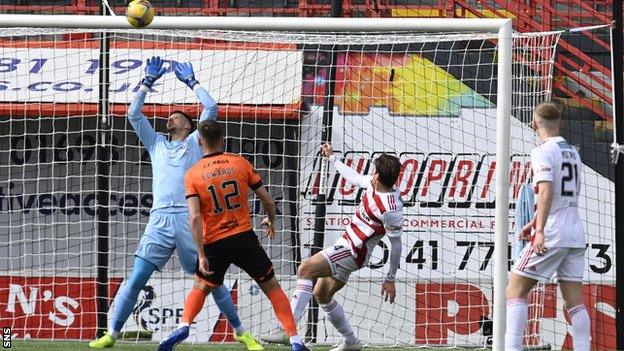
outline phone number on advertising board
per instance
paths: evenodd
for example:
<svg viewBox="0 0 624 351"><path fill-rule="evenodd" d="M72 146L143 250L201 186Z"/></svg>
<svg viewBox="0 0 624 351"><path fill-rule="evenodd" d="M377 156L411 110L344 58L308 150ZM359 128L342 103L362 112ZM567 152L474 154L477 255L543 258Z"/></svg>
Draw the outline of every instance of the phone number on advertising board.
<svg viewBox="0 0 624 351"><path fill-rule="evenodd" d="M30 82L26 87L10 87L10 81L0 80L0 91L11 89L15 91L21 90L40 91L55 90L53 91L67 92L79 90L88 91L93 91L94 89L90 87L85 87L84 82L74 81L63 81L59 82L43 81ZM15 71L23 65L27 65L30 74L39 74L44 72L46 68L52 67L51 59L43 58L32 59L27 61L17 58L6 58L0 58L0 73L5 75ZM144 61L137 59L121 59L112 62L110 66L110 73L114 75L124 74L142 67ZM83 74L91 75L97 72L100 66L100 59L88 59L84 66ZM128 90L132 84L124 83L118 87L111 87L111 92L122 92ZM177 62L173 60L165 60L166 64L167 72L170 72ZM138 89L138 85L134 89Z"/></svg>
<svg viewBox="0 0 624 351"><path fill-rule="evenodd" d="M478 270L482 271L486 270L491 261L494 251L494 242L470 241L457 241L456 243L457 253L461 254L461 260L457 268L461 271L468 269L469 262L479 260L479 265ZM406 264L416 264L418 269L424 269L439 270L439 244L438 240L417 240L408 252L405 258ZM600 274L608 273L611 269L613 264L612 259L608 252L610 244L588 244L590 263L589 267L592 272ZM378 262L370 262L368 267L375 269L383 267L389 258L389 252L387 244L382 241L378 244L383 251L383 255ZM512 251L509 245L508 250L510 257ZM511 261L507 269L511 270Z"/></svg>

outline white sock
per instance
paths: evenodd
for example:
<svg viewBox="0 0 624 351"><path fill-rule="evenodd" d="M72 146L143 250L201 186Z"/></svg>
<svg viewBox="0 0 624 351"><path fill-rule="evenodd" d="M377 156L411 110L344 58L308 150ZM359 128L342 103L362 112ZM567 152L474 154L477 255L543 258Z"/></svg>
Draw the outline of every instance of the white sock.
<svg viewBox="0 0 624 351"><path fill-rule="evenodd" d="M237 327L233 329L235 330L237 336L240 336L245 333L246 329L243 327L242 323L240 323L242 324Z"/></svg>
<svg viewBox="0 0 624 351"><path fill-rule="evenodd" d="M299 322L302 316L312 297L313 284L312 280L304 279L298 279L296 287L291 299L291 307L296 324Z"/></svg>
<svg viewBox="0 0 624 351"><path fill-rule="evenodd" d="M293 335L295 336L291 336L289 339L291 345L294 344L302 344L303 346L303 341L301 339L298 335Z"/></svg>
<svg viewBox="0 0 624 351"><path fill-rule="evenodd" d="M351 326L345 316L344 311L342 307L336 300L332 299L328 304L320 304L321 308L323 309L327 316L330 321L334 326L342 335L345 339L345 344L353 344L357 342L357 338L355 336Z"/></svg>
<svg viewBox="0 0 624 351"><path fill-rule="evenodd" d="M522 349L524 333L528 316L528 308L526 299L518 298L507 300L507 309L506 324L507 322L505 337L505 351L521 351Z"/></svg>
<svg viewBox="0 0 624 351"><path fill-rule="evenodd" d="M589 351L591 342L590 331L590 319L587 311L584 305L582 304L574 307L568 311L569 316L571 321L573 334L573 347L574 351Z"/></svg>
<svg viewBox="0 0 624 351"><path fill-rule="evenodd" d="M111 330L110 328L108 332L109 334L114 339L112 340L117 340L119 337L119 333L118 331L114 331L111 327Z"/></svg>
<svg viewBox="0 0 624 351"><path fill-rule="evenodd" d="M190 327L190 323L184 322L180 322L182 323L179 323L178 329L185 327Z"/></svg>

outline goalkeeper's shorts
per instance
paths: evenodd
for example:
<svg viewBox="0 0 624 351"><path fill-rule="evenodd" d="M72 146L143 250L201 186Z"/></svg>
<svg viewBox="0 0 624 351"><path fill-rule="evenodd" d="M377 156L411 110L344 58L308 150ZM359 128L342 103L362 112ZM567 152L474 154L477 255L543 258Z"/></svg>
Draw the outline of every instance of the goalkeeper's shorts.
<svg viewBox="0 0 624 351"><path fill-rule="evenodd" d="M243 270L258 283L262 283L268 281L274 277L273 264L259 242L257 235L251 230L238 234L232 235L204 246L204 252L209 264L209 270L214 273L210 275L204 275L198 270L196 274L207 282L212 286L222 285L225 274L232 263Z"/></svg>
<svg viewBox="0 0 624 351"><path fill-rule="evenodd" d="M196 269L197 253L189 228L189 216L188 212L166 213L156 211L151 213L149 221L138 247L135 255L152 263L161 271L176 249L181 266L187 274L194 274Z"/></svg>
<svg viewBox="0 0 624 351"><path fill-rule="evenodd" d="M535 253L532 244L527 244L523 250L521 255L515 264L512 272L538 281L548 281L554 274L556 279L561 281L582 282L585 265L585 248L550 248L543 256L539 256Z"/></svg>

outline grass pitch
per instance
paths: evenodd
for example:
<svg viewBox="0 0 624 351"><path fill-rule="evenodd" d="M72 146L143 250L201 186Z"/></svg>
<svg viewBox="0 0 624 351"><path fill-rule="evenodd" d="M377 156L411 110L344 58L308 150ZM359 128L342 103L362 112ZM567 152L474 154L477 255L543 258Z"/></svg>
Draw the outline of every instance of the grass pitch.
<svg viewBox="0 0 624 351"><path fill-rule="evenodd" d="M14 340L12 344L11 350L36 351L68 351L93 350L88 347L88 342L66 341L32 341ZM191 345L183 344L174 349L177 351L215 351L219 350L230 351L246 351L245 346L238 344L201 344ZM118 341L113 349L106 349L113 351L154 351L157 347L157 343L134 343ZM289 347L283 346L265 345L265 351L286 351L291 349ZM328 351L332 346L314 346L312 351ZM376 347L369 350L379 351L396 350L398 348L378 348Z"/></svg>

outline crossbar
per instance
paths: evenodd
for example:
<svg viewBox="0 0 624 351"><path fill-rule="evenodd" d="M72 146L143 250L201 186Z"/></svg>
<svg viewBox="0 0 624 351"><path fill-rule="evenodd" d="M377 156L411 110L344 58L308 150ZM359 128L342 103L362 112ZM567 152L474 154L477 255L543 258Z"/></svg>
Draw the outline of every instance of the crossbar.
<svg viewBox="0 0 624 351"><path fill-rule="evenodd" d="M304 18L294 17L217 17L195 16L182 17L172 16L156 16L153 21L147 28L152 29L209 30L275 31L286 31L334 32L343 31L353 32L406 31L459 31L482 32L496 32L511 19L504 19L424 18L316 18L308 17ZM124 16L64 15L0 14L0 27L76 28L127 29L133 28L126 20Z"/></svg>

